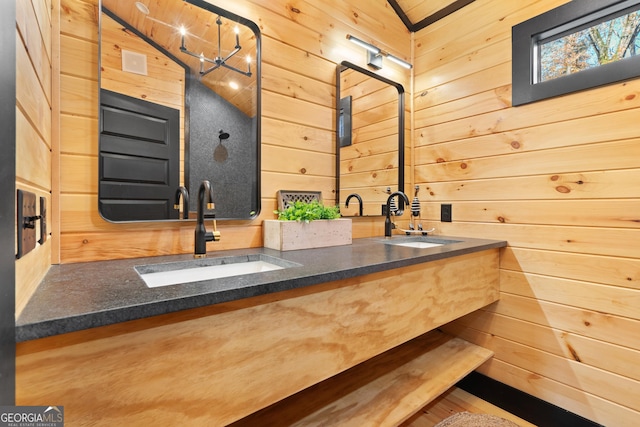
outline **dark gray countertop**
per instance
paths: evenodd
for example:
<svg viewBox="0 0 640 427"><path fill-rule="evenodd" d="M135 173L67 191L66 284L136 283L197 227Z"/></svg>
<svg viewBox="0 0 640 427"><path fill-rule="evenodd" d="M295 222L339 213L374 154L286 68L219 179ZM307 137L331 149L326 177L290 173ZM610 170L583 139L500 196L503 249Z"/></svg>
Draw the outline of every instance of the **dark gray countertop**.
<svg viewBox="0 0 640 427"><path fill-rule="evenodd" d="M153 288L148 288L133 267L142 265L191 260L191 254L58 265L53 265L16 321L16 338L18 342L158 315L333 281L471 253L506 246L504 241L441 236L429 236L429 239L442 239L458 241L447 245L421 249L387 244L384 238L354 239L352 245L282 252L265 248L244 249L209 253L208 258L224 257L248 254L263 254L300 264L301 266L266 272ZM392 240L404 239L404 236L396 236Z"/></svg>

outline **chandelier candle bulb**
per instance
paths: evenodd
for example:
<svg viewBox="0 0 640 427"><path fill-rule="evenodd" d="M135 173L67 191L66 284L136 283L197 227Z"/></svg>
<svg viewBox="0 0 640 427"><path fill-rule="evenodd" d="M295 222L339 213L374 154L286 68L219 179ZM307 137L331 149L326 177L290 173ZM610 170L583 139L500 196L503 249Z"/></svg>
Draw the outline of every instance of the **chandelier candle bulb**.
<svg viewBox="0 0 640 427"><path fill-rule="evenodd" d="M182 26L180 27L181 41L181 50L185 50L186 49L185 44L185 40L186 30L184 26Z"/></svg>

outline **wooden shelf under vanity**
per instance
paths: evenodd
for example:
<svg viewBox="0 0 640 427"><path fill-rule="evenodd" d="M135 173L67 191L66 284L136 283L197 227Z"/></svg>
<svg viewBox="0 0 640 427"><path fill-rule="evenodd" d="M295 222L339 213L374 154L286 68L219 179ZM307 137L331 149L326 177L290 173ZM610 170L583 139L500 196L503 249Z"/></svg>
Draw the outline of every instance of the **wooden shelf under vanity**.
<svg viewBox="0 0 640 427"><path fill-rule="evenodd" d="M397 425L406 420L492 356L494 352L435 330L388 351L245 418L231 425L235 427L262 425L311 426L322 425L351 426L376 425Z"/></svg>

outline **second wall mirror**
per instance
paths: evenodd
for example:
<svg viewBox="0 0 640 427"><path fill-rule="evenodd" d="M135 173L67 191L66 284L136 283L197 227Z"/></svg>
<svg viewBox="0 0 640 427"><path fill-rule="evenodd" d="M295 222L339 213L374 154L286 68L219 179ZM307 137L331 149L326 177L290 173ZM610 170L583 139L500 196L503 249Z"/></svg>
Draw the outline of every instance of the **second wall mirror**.
<svg viewBox="0 0 640 427"><path fill-rule="evenodd" d="M404 191L404 151L405 119L404 90L403 86L351 63L343 62L338 66L336 79L337 85L337 137L337 199L340 203L340 209L343 216L376 216L383 215L383 207L390 193L399 190ZM348 199L349 207L345 206Z"/></svg>
<svg viewBox="0 0 640 427"><path fill-rule="evenodd" d="M198 190L201 180L210 180L213 189L215 208L204 214L221 219L252 219L260 212L260 31L255 23L202 0L143 0L137 1L101 0L100 35L99 212L108 221L151 221L195 218Z"/></svg>

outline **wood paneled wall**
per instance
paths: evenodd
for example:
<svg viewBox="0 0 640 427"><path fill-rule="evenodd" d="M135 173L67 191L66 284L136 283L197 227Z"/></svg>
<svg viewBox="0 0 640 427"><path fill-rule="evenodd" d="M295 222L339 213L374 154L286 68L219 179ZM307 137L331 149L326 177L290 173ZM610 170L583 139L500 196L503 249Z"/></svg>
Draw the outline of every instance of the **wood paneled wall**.
<svg viewBox="0 0 640 427"><path fill-rule="evenodd" d="M640 378L637 365L640 358L640 139L640 79L628 81L515 108L511 107L511 26L567 2L563 0L476 0L465 8L415 34L415 182L428 188L422 209L437 225L439 233L508 240L509 246L501 256L501 300L449 326L448 330L494 351L496 356L478 371L606 426L634 426L640 418ZM439 223L440 203L452 203L453 223Z"/></svg>
<svg viewBox="0 0 640 427"><path fill-rule="evenodd" d="M449 326L449 330L493 350L497 356L479 370L483 373L604 425L629 426L640 417L638 361L640 357L640 187L639 148L640 80L633 80L512 109L511 104L511 26L560 5L568 0L478 0L416 34L411 47L409 35L385 0L363 2L331 0L326 2L238 0L221 5L260 24L263 40L262 214L255 221L221 223L222 241L209 245L210 250L262 246L261 219L272 218L277 189L321 190L326 201L334 199L335 65L345 59L364 66L364 52L346 41L345 34L352 33L408 60L414 49L414 82L407 71L388 66L379 72L409 88L413 85L414 144L411 174L422 189L423 217L438 227L438 233L509 240L501 262L501 301ZM193 224L110 224L97 213L97 78L98 63L97 0L61 0L59 33L49 0L17 2L17 186L60 202L60 217L52 212L52 239L16 264L17 310L24 304L53 259L57 263L191 252ZM379 218L355 220L354 237L381 235L383 228ZM56 37L60 36L60 115L56 114ZM440 203L452 203L453 223L439 223ZM60 148L55 145L58 122L60 130Z"/></svg>
<svg viewBox="0 0 640 427"><path fill-rule="evenodd" d="M240 0L235 2L211 2L258 23L262 31L263 63L262 86L262 212L256 220L218 223L223 240L208 245L210 251L262 246L261 221L274 218L272 211L277 208L275 195L278 189L299 190L321 190L325 201L335 200L335 68L340 61L347 60L365 67L365 51L345 39L348 32L406 59L410 56L410 35L385 0L366 2L331 0L320 5L313 1L276 1ZM53 262L75 262L192 252L194 223L182 224L178 223L112 224L103 220L97 210L97 111L98 47L97 0L62 0L61 16L61 170L60 190L61 208L60 258ZM354 237L383 235L383 220L376 218L359 220L354 225ZM388 65L379 73L409 88L410 73L400 67Z"/></svg>
<svg viewBox="0 0 640 427"><path fill-rule="evenodd" d="M16 83L16 188L35 193L38 201L40 196L47 199L49 230L51 226L52 212L51 208L52 170L52 135L57 129L52 120L52 112L54 97L52 92L54 44L55 35L52 31L52 7L51 0L24 0L16 2L16 66L17 70ZM43 245L37 244L35 249L16 261L16 314L20 313L22 309L50 266L51 242L49 238ZM36 239L40 239L39 222L36 227ZM39 200L36 205L39 214Z"/></svg>

